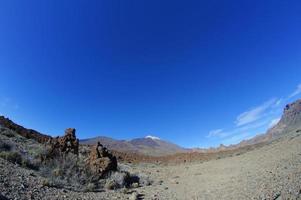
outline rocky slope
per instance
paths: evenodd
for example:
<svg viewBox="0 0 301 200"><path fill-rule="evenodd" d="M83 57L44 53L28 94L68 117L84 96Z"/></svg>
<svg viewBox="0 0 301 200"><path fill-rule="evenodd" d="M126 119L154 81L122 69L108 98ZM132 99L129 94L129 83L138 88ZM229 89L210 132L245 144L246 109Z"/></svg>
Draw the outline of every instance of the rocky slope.
<svg viewBox="0 0 301 200"><path fill-rule="evenodd" d="M274 126L269 129L265 134L261 134L256 136L255 137L248 140L245 140L241 142L237 145L239 147L249 145L257 144L259 143L271 141L280 137L284 137L287 132L296 131L300 129L301 129L301 99L298 100L292 103L286 105L283 111L283 114L279 122Z"/></svg>
<svg viewBox="0 0 301 200"><path fill-rule="evenodd" d="M52 139L52 137L38 132L34 130L25 128L15 123L9 119L4 117L5 116L0 116L0 127L3 127L11 130L14 131L24 137L29 139L33 139L41 143L45 143Z"/></svg>
<svg viewBox="0 0 301 200"><path fill-rule="evenodd" d="M275 138L280 137L284 133L289 131L296 130L301 128L301 99L287 105L286 106L284 109L283 116L282 116L280 121L273 127L269 130L268 129L267 136L270 138Z"/></svg>

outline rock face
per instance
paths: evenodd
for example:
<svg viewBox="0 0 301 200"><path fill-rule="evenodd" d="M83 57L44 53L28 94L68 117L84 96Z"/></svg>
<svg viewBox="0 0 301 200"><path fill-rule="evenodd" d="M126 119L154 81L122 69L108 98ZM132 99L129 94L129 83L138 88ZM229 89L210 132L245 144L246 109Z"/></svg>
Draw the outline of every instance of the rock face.
<svg viewBox="0 0 301 200"><path fill-rule="evenodd" d="M117 169L117 161L116 157L111 154L99 141L98 144L95 146L93 146L88 160L88 166L90 167L91 171L100 176L101 177L102 177L110 171L116 171Z"/></svg>
<svg viewBox="0 0 301 200"><path fill-rule="evenodd" d="M62 137L58 137L52 140L51 145L51 152L68 153L70 152L71 153L78 155L79 145L79 141L76 137L76 133L75 135L76 130L73 128L69 128L65 130L65 135Z"/></svg>
<svg viewBox="0 0 301 200"><path fill-rule="evenodd" d="M76 137L76 133L75 135L76 130L73 128L69 128L65 130L65 135L62 137L57 137L50 140L50 148L46 154L47 155L41 155L41 162L44 162L50 159L52 159L58 156L60 156L68 153L72 153L76 155L78 155L79 151L79 141Z"/></svg>
<svg viewBox="0 0 301 200"><path fill-rule="evenodd" d="M14 123L14 122L9 119L4 117L5 116L0 116L0 126L10 129L14 131L20 135L24 137L29 139L33 139L40 143L44 143L49 142L52 138L51 136L45 135L40 133L36 131L31 129L27 129L22 126L19 125Z"/></svg>
<svg viewBox="0 0 301 200"><path fill-rule="evenodd" d="M68 152L78 155L79 145L79 140L77 139L75 134L76 130L77 129L71 128L69 128L65 130L65 135L62 137L58 138L58 142L59 146L61 152L66 153L70 153Z"/></svg>
<svg viewBox="0 0 301 200"><path fill-rule="evenodd" d="M267 132L267 135L271 138L276 138L280 136L286 132L289 131L299 128L300 128L301 124L301 99L298 100L290 104L286 105L285 109L284 107L283 115L277 125L276 125Z"/></svg>
<svg viewBox="0 0 301 200"><path fill-rule="evenodd" d="M285 106L284 113L282 118L281 121L290 125L295 125L293 124L300 123L301 121L301 99Z"/></svg>

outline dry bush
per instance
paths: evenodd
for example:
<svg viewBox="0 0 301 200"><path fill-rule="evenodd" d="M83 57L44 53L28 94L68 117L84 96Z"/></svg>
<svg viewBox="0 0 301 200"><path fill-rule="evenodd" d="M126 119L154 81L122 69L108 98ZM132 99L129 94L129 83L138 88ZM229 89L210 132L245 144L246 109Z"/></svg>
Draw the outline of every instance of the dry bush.
<svg viewBox="0 0 301 200"><path fill-rule="evenodd" d="M0 132L1 134L7 136L5 137L11 138L16 136L14 132L6 128L0 128Z"/></svg>
<svg viewBox="0 0 301 200"><path fill-rule="evenodd" d="M0 141L0 151L9 151L14 147L12 145L8 143L1 140Z"/></svg>
<svg viewBox="0 0 301 200"><path fill-rule="evenodd" d="M20 164L20 166L22 162L22 158L21 154L17 153L19 152L9 151L3 151L1 152L0 153L0 157L6 160L15 164Z"/></svg>
<svg viewBox="0 0 301 200"><path fill-rule="evenodd" d="M77 191L81 191L92 190L91 184L93 184L97 186L96 181L93 176L89 169L87 168L83 159L79 159L79 157L73 154L68 153L63 156L56 157L53 159L47 160L40 168L40 174L44 177L48 179L50 186L55 187L62 187L70 189Z"/></svg>

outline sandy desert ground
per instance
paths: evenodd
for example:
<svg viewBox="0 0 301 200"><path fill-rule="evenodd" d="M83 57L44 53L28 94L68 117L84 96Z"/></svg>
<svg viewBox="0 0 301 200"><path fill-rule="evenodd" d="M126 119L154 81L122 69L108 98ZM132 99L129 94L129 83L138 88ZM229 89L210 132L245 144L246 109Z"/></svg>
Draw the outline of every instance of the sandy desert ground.
<svg viewBox="0 0 301 200"><path fill-rule="evenodd" d="M265 146L240 155L201 163L181 164L182 165L161 167L155 166L147 167L144 171L150 174L153 180L163 180L162 184L139 189L139 193L144 194L146 199L152 199L155 195L160 199L255 199L301 199L301 135L292 133ZM140 170L138 166L137 170Z"/></svg>

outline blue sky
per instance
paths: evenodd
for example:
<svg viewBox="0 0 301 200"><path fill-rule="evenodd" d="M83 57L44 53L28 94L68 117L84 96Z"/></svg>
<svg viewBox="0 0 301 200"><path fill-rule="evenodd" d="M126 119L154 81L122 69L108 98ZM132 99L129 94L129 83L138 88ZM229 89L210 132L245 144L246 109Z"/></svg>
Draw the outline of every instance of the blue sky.
<svg viewBox="0 0 301 200"><path fill-rule="evenodd" d="M207 147L235 143L263 132L280 117L284 105L300 97L301 84L301 1L220 1L157 1L103 1L99 0L83 1L72 0L34 1L0 1L0 113L25 126L53 135L62 134L66 127L76 127L79 138L84 138L103 135L119 139L128 139L153 135L186 147Z"/></svg>

